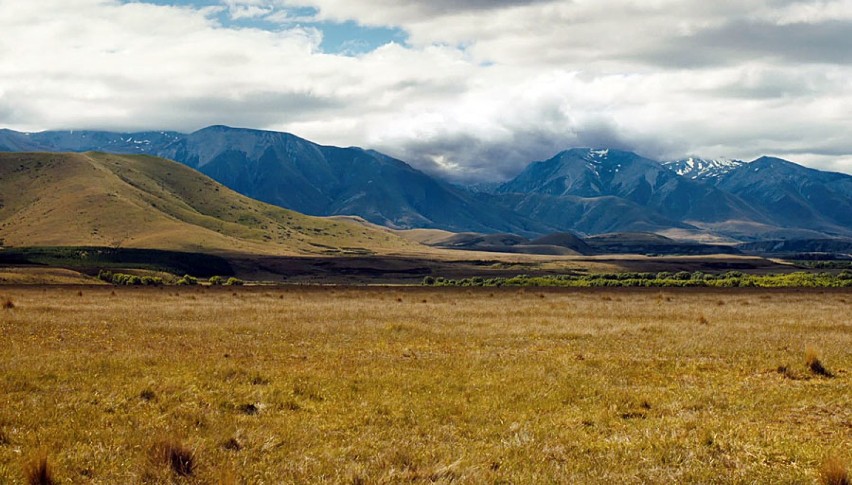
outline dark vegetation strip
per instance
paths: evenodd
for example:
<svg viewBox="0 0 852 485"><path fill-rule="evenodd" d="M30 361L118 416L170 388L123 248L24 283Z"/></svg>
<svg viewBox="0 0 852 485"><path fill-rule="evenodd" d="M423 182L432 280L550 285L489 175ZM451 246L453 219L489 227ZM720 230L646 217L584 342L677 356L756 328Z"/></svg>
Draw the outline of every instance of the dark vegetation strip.
<svg viewBox="0 0 852 485"><path fill-rule="evenodd" d="M457 279L427 276L423 281L424 286L455 287L500 287L507 286L530 287L696 287L719 288L797 288L801 287L822 288L852 288L852 271L844 270L839 273L814 273L800 272L780 274L757 275L734 271L718 274L697 272L623 273L608 273L585 275L563 275L537 276L521 275L509 278L496 277L492 278L477 277Z"/></svg>
<svg viewBox="0 0 852 485"><path fill-rule="evenodd" d="M99 270L132 269L167 272L174 274L191 274L206 278L216 275L230 276L234 275L234 271L226 259L217 256L205 254L149 249L94 247L30 247L26 248L3 248L0 252L0 265L30 265L67 268L95 275Z"/></svg>

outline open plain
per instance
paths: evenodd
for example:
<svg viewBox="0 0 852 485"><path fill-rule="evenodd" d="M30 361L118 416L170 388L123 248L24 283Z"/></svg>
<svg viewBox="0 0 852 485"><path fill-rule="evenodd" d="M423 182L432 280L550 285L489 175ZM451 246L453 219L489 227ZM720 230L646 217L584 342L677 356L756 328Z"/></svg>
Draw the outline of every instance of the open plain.
<svg viewBox="0 0 852 485"><path fill-rule="evenodd" d="M852 292L845 290L588 289L361 287L132 288L130 287L3 287L0 297L0 483L24 483L46 473L54 483L386 483L412 482L513 483L826 483L846 473L852 447Z"/></svg>

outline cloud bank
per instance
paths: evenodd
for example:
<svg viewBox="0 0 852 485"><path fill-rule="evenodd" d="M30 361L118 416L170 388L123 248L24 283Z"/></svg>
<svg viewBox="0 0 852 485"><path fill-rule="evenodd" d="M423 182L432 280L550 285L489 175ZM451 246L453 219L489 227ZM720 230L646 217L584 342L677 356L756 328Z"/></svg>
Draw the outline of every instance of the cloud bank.
<svg viewBox="0 0 852 485"><path fill-rule="evenodd" d="M814 167L852 173L852 0L817 1L791 0L700 1L696 0L432 0L238 0L152 3L111 0L43 0L36 2L0 1L0 126L18 129L194 130L213 123L288 131L321 143L371 147L457 180L500 180L514 175L529 161L544 159L567 147L584 146L624 148L659 160L692 155L749 159L765 154L785 157ZM389 42L365 53L323 51L324 26L347 25L403 30L408 40Z"/></svg>

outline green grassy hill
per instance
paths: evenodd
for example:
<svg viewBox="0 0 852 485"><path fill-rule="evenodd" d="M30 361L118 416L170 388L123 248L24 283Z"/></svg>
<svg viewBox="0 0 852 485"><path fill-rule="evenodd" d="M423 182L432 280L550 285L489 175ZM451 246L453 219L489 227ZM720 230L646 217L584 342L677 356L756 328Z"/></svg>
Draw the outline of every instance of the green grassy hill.
<svg viewBox="0 0 852 485"><path fill-rule="evenodd" d="M181 251L214 253L229 252L284 255L391 253L418 249L416 243L404 240L391 232L346 221L312 217L256 201L238 194L190 168L168 160L146 156L130 156L95 153L75 154L9 153L0 155L0 240L8 247L55 246L100 246L130 248L151 248Z"/></svg>

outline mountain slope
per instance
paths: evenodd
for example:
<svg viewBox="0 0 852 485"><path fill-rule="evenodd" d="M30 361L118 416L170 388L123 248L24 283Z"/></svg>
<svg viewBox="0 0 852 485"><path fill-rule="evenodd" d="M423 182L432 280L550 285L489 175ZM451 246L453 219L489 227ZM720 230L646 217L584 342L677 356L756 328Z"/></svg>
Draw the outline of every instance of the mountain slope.
<svg viewBox="0 0 852 485"><path fill-rule="evenodd" d="M808 229L832 234L847 235L852 234L852 176L810 169L785 160L769 157L763 157L727 173L717 179L716 186L745 200L759 211L771 223L788 228Z"/></svg>
<svg viewBox="0 0 852 485"><path fill-rule="evenodd" d="M495 204L499 203L531 219L545 222L561 231L573 231L588 234L597 234L626 231L635 232L650 232L673 228L686 229L695 229L693 226L668 218L637 204L615 196L583 197L565 195L561 196L532 193L527 194L517 193L505 193L494 196Z"/></svg>
<svg viewBox="0 0 852 485"><path fill-rule="evenodd" d="M313 215L357 215L371 222L395 228L436 228L455 231L472 230L489 232L500 231L527 233L541 232L547 229L505 209L486 206L477 196L426 175L403 162L376 152L361 149L321 146L290 134L215 126L193 133L159 151L161 155L197 168L204 173L239 192L266 202Z"/></svg>
<svg viewBox="0 0 852 485"><path fill-rule="evenodd" d="M191 169L175 162L148 156L126 156L97 153L73 154L16 153L0 155L0 237L6 246L112 246L165 249L198 252L247 252L261 254L308 254L355 251L390 252L415 247L388 231L378 230L357 224L311 217L262 203L240 195Z"/></svg>

